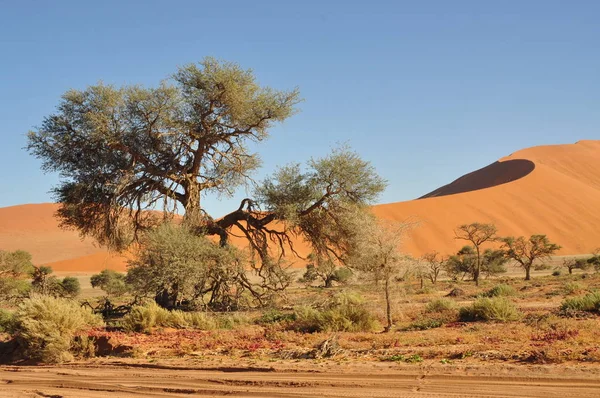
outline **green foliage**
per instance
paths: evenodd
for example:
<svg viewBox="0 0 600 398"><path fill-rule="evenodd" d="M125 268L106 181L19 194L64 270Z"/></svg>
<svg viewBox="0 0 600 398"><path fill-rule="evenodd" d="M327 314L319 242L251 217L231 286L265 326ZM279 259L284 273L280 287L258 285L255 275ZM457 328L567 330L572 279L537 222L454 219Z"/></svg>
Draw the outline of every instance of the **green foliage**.
<svg viewBox="0 0 600 398"><path fill-rule="evenodd" d="M598 249L596 249L594 255L591 256L587 261L587 262L589 265L594 267L595 271L600 271L600 248Z"/></svg>
<svg viewBox="0 0 600 398"><path fill-rule="evenodd" d="M346 267L338 267L335 262L328 258L324 258L320 256L311 253L308 258L313 262L307 264L306 271L298 282L309 284L317 280L321 280L326 288L332 287L334 282L342 284L346 283L353 275L352 271Z"/></svg>
<svg viewBox="0 0 600 398"><path fill-rule="evenodd" d="M183 329L188 328L192 328L204 330L211 330L217 328L217 323L214 317L210 316L205 313L197 312L185 312L178 310L171 311L158 306L154 301L143 305L134 306L129 313L123 319L121 324L125 330L132 332L139 332L150 333L154 328L161 327L169 327Z"/></svg>
<svg viewBox="0 0 600 398"><path fill-rule="evenodd" d="M0 333L12 333L14 329L14 320L15 322L14 314L13 312L6 310L0 308Z"/></svg>
<svg viewBox="0 0 600 398"><path fill-rule="evenodd" d="M586 312L591 312L600 313L600 291L596 291L590 293L583 296L565 299L561 305L561 312L566 313L579 311Z"/></svg>
<svg viewBox="0 0 600 398"><path fill-rule="evenodd" d="M477 254L474 246L464 246L456 254L449 257L443 265L444 269L451 279L456 280L468 277L475 280L476 276L482 274L488 277L496 274L503 273L507 271L504 265L507 261L502 250L497 250L487 249L481 254L480 261L480 268L477 267Z"/></svg>
<svg viewBox="0 0 600 398"><path fill-rule="evenodd" d="M563 293L568 295L579 292L585 289L583 285L579 283L574 281L570 281L563 284L561 291L565 292Z"/></svg>
<svg viewBox="0 0 600 398"><path fill-rule="evenodd" d="M280 323L284 322L287 323L295 320L295 313L286 313L275 309L271 309L263 313L256 321L256 323L261 324L269 324Z"/></svg>
<svg viewBox="0 0 600 398"><path fill-rule="evenodd" d="M184 302L195 304L205 304L218 310L234 310L238 308L249 285L241 253L232 246L221 247L203 236L199 236L185 227L172 224L164 224L144 235L142 247L134 260L130 261L127 276L127 282L131 287L132 291L141 296L152 297L163 307L174 308ZM206 303L204 295L208 295Z"/></svg>
<svg viewBox="0 0 600 398"><path fill-rule="evenodd" d="M456 305L454 301L450 299L444 298L437 298L432 300L426 305L425 310L426 313L431 313L442 312L451 310L455 309Z"/></svg>
<svg viewBox="0 0 600 398"><path fill-rule="evenodd" d="M525 280L530 280L530 272L532 267L536 261L548 258L562 247L551 242L546 235L532 235L528 238L521 236L516 238L514 237L508 237L502 238L503 246L507 257L517 262L521 268L525 270L526 275Z"/></svg>
<svg viewBox="0 0 600 398"><path fill-rule="evenodd" d="M15 338L22 344L28 357L40 360L44 362L61 362L71 360L73 357L70 351L72 347L75 336L91 328L104 325L101 318L95 315L91 311L68 299L37 295L23 301L16 311L13 332Z"/></svg>
<svg viewBox="0 0 600 398"><path fill-rule="evenodd" d="M30 289L30 283L25 280L33 271L33 265L31 261L32 257L28 252L20 250L9 252L0 250L0 301L9 301L13 302L26 297Z"/></svg>
<svg viewBox="0 0 600 398"><path fill-rule="evenodd" d="M75 277L65 277L60 283L60 287L62 291L61 296L66 297L73 298L79 295L81 288L79 280Z"/></svg>
<svg viewBox="0 0 600 398"><path fill-rule="evenodd" d="M90 280L91 284L93 288L99 288L105 291L109 297L119 297L123 295L128 291L129 287L126 283L125 274L120 273L113 270L106 269L97 274L93 275Z"/></svg>
<svg viewBox="0 0 600 398"><path fill-rule="evenodd" d="M366 309L360 296L354 294L340 293L322 310L309 307L300 307L294 312L295 320L290 325L290 329L309 333L325 331L331 332L336 331L346 331L350 332L371 331L375 329L379 326L374 316Z"/></svg>
<svg viewBox="0 0 600 398"><path fill-rule="evenodd" d="M515 296L517 293L515 289L511 286L506 284L501 284L494 286L494 287L483 294L486 297L504 297Z"/></svg>
<svg viewBox="0 0 600 398"><path fill-rule="evenodd" d="M589 260L584 259L580 258L578 259L572 258L568 258L564 260L563 261L563 267L567 268L569 274L572 274L573 270L577 269L582 270L586 270L588 269L593 265L588 262Z"/></svg>
<svg viewBox="0 0 600 398"><path fill-rule="evenodd" d="M479 321L491 321L506 322L518 320L521 316L521 314L512 302L504 297L495 297L493 298L479 298L470 307L464 307L459 310L459 319L466 322Z"/></svg>

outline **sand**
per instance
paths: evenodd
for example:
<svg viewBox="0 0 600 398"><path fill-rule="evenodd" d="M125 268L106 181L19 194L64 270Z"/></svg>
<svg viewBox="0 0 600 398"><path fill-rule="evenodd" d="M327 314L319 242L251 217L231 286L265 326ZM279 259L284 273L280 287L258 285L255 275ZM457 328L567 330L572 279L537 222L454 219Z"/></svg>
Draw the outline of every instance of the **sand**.
<svg viewBox="0 0 600 398"><path fill-rule="evenodd" d="M474 222L491 222L497 224L500 235L519 235L546 234L553 241L561 245L560 255L585 254L600 246L600 145L600 140L565 145L541 146L521 150L415 200L373 206L374 213L381 218L399 221L408 220L417 224L405 240L402 249L415 257L434 250L447 254L455 252L465 242L455 240L453 230L460 224ZM76 231L67 231L60 229L53 215L59 205L53 204L38 204L0 208L0 249L7 250L23 249L32 253L35 263L51 265L55 271L77 271L96 272L105 268L124 270L126 260L95 246L90 239L81 240ZM306 248L299 244L299 251L305 254ZM303 262L297 262L295 266L303 266Z"/></svg>
<svg viewBox="0 0 600 398"><path fill-rule="evenodd" d="M483 368L476 367L450 368L437 364L417 366L385 366L369 364L350 365L335 363L274 364L264 363L245 364L239 361L231 364L212 365L204 363L156 364L112 361L113 363L26 367L0 367L0 389L2 397L59 397L63 398L144 397L226 396L241 397L355 397L359 398L380 397L407 397L415 398L438 397L542 397L546 398L595 397L600 396L600 383L597 369L573 368L550 366L527 369L527 375L523 375L523 369L500 365L490 365Z"/></svg>

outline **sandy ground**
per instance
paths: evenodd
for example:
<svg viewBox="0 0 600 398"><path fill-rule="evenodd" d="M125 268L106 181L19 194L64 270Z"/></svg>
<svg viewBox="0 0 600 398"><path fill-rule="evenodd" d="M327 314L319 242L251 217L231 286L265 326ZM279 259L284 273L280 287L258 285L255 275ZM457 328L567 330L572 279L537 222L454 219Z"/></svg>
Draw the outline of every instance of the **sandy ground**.
<svg viewBox="0 0 600 398"><path fill-rule="evenodd" d="M20 367L0 367L0 397L12 397L95 398L104 397L174 397L197 396L272 397L432 397L600 397L600 367L542 366L528 366L512 367L504 365L449 367L437 364L413 366L370 364L347 364L323 363L310 365L295 363L207 364L173 363L155 364L130 362L86 363L56 366Z"/></svg>

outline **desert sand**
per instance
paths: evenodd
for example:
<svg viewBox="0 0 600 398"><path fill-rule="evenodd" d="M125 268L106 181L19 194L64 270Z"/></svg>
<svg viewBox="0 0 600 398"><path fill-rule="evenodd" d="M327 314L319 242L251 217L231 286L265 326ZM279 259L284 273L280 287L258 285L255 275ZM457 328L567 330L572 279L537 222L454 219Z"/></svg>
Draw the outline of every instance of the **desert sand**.
<svg viewBox="0 0 600 398"><path fill-rule="evenodd" d="M87 363L56 366L21 367L0 367L0 390L3 397L58 397L65 398L148 397L221 396L246 397L390 397L424 398L433 397L543 397L547 398L596 397L600 394L600 382L597 377L597 371L592 369L562 367L558 374L556 365L527 369L527 376L523 376L523 369L492 365L481 368L474 366L448 369L438 365L415 367L386 366L367 364L355 365L331 363L311 364L270 364L266 363L244 364L192 364L188 363L150 364L114 361L110 363Z"/></svg>
<svg viewBox="0 0 600 398"><path fill-rule="evenodd" d="M453 231L458 225L477 221L495 223L501 235L519 235L544 234L562 246L561 255L589 253L600 245L600 150L600 141L580 141L574 144L533 147L516 152L482 169L473 172L416 200L373 206L374 214L385 219L418 223L404 242L404 250L415 257L434 250L446 254L454 252L465 242L455 240ZM55 271L79 271L96 272L105 268L125 270L125 260L96 246L88 239L82 240L76 231L67 231L60 229L53 215L59 205L53 204L38 204L0 208L0 248L4 250L22 249L31 252L35 263L51 265ZM299 245L301 253L307 251Z"/></svg>

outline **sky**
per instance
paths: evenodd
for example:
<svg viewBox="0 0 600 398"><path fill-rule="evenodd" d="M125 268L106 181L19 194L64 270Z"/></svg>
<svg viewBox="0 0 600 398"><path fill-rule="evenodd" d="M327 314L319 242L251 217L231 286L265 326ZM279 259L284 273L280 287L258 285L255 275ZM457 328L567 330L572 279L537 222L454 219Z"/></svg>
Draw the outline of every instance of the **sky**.
<svg viewBox="0 0 600 398"><path fill-rule="evenodd" d="M260 180L279 166L326 155L332 148L346 143L372 164L390 184L378 202L387 203L414 199L517 150L536 145L573 143L581 139L600 139L600 30L598 1L444 1L194 1L56 1L0 0L0 207L53 201L49 191L58 181L58 176L41 172L39 161L26 152L26 134L54 112L62 94L70 89L83 89L100 81L108 84L156 86L182 66L212 56L253 70L260 84L279 89L299 88L304 101L299 105L299 113L271 130L271 138L258 147L264 165L255 178ZM246 194L243 190L230 200L207 198L204 203L208 211L217 216L232 210Z"/></svg>

